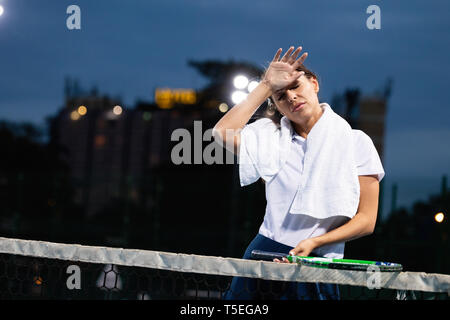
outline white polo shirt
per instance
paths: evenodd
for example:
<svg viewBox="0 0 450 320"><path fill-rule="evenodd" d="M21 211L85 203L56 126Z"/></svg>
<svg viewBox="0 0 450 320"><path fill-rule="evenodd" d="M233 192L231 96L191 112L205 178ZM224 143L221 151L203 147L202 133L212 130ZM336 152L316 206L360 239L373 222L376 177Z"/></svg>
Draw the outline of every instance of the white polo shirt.
<svg viewBox="0 0 450 320"><path fill-rule="evenodd" d="M267 205L264 220L259 230L260 234L273 240L289 246L294 247L302 240L322 235L346 223L350 219L343 216L335 216L324 219L319 219L306 215L289 213L289 209L294 199L298 186L296 182L300 180L303 169L303 162L306 146L306 140L294 131L290 152L286 162L274 178L265 185ZM355 158L357 166L358 175L378 175L378 180L381 181L385 173L377 151L370 137L361 130L352 129L355 143ZM314 250L314 254L332 258L343 258L345 243L343 242L323 246ZM251 126L253 130L258 130L260 124L256 121L243 128L248 130L247 126ZM242 141L247 136L245 133L241 135L241 147L246 148L247 144ZM249 152L248 149L239 152Z"/></svg>

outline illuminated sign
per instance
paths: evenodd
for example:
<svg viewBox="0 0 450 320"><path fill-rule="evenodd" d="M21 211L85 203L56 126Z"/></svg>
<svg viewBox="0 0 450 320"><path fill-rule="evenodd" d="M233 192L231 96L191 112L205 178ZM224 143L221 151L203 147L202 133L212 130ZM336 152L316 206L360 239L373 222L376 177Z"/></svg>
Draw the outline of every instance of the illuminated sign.
<svg viewBox="0 0 450 320"><path fill-rule="evenodd" d="M161 89L155 89L155 101L158 106L163 109L168 109L172 108L174 104L195 104L197 101L196 92L191 89L172 89L165 88Z"/></svg>

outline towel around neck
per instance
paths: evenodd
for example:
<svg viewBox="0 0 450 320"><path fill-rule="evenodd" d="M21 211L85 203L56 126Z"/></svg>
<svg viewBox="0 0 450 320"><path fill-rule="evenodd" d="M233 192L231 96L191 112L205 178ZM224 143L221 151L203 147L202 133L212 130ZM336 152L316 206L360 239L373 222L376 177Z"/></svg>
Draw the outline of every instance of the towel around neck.
<svg viewBox="0 0 450 320"><path fill-rule="evenodd" d="M289 210L290 214L305 214L321 219L327 218L331 216L342 215L351 218L355 215L359 204L360 189L356 165L354 157L354 147L352 129L348 122L333 111L327 103L319 104L325 111L310 131L307 137L303 172L300 181L291 181L298 185L297 192ZM250 126L245 133L245 140L249 163L240 163L240 178L242 186L255 182L247 173L256 170L261 178L268 183L273 179L285 163L291 147L294 130L288 117L282 117L279 128L269 119L265 120L263 130L254 130Z"/></svg>

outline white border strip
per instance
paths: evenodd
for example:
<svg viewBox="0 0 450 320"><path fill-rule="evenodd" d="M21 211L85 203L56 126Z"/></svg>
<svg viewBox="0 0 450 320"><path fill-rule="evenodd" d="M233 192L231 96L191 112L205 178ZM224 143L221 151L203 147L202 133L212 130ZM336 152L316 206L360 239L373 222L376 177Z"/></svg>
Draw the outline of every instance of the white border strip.
<svg viewBox="0 0 450 320"><path fill-rule="evenodd" d="M358 286L367 286L369 279L373 274L369 272L325 269L297 265L219 257L183 254L155 251L115 248L54 243L41 241L4 238L0 237L0 253L10 254L71 261L101 264L108 264L169 270L173 271L228 276L236 276L258 278L269 280L307 282L319 282ZM415 272L380 272L380 288L434 292L447 292L450 296L450 275L438 274L430 274Z"/></svg>

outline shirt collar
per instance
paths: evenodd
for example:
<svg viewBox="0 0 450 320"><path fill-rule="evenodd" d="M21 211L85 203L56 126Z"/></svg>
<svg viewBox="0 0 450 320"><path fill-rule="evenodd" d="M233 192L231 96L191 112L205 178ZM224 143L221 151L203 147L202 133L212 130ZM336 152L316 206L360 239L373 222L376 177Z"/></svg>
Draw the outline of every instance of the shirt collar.
<svg viewBox="0 0 450 320"><path fill-rule="evenodd" d="M306 139L299 135L294 131L293 130L292 139L293 141L296 140L304 142Z"/></svg>

